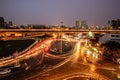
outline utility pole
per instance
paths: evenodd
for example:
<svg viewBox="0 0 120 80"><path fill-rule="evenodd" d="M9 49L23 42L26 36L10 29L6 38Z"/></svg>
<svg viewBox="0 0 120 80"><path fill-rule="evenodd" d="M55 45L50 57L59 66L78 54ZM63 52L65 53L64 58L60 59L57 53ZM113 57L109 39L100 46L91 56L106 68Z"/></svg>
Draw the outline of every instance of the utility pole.
<svg viewBox="0 0 120 80"><path fill-rule="evenodd" d="M63 24L62 20L59 27L60 27L60 39L61 41L60 40L61 44L60 47L61 45L60 52L62 55L62 48L63 50L62 45L62 38L61 40L62 35L61 34L62 34L62 30L61 29Z"/></svg>

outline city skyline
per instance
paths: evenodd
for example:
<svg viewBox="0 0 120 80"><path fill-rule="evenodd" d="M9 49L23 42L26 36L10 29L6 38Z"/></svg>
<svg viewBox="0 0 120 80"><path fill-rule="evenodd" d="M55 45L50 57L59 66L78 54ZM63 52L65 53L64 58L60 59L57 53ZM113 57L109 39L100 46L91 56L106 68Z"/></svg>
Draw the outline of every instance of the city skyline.
<svg viewBox="0 0 120 80"><path fill-rule="evenodd" d="M108 20L115 19L116 19L120 18L120 13L119 9L120 5L119 6L120 1L118 0L117 1L111 0L75 0L39 0L19 0L21 1L15 0L1 0L0 7L0 16L5 18L5 21L13 21L13 23L17 25L34 24L40 24L55 25L60 24L61 21L63 21L65 25L74 26L76 20L87 20L88 25L96 25L100 26L104 25L107 26L108 24Z"/></svg>

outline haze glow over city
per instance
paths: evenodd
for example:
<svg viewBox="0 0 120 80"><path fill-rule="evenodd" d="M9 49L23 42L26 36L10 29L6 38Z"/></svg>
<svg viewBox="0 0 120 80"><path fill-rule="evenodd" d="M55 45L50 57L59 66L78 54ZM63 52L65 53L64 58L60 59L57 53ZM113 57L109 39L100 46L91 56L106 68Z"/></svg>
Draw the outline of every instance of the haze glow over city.
<svg viewBox="0 0 120 80"><path fill-rule="evenodd" d="M52 25L56 25L63 21L65 25L74 26L76 20L87 20L88 25L97 25L99 26L106 25L104 26L108 25L108 20L120 18L120 4L119 6L120 0L1 0L0 5L0 16L5 18L6 21L13 21L13 23L17 25L34 24L39 24Z"/></svg>

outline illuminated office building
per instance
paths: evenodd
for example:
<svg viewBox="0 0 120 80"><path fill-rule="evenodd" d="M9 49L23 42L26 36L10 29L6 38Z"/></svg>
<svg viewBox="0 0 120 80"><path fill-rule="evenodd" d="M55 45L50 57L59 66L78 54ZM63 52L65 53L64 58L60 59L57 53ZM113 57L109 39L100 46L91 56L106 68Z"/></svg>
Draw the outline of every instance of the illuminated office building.
<svg viewBox="0 0 120 80"><path fill-rule="evenodd" d="M83 21L79 20L77 21L76 22L76 29L87 29L88 25L87 27L87 21L85 20L81 20Z"/></svg>

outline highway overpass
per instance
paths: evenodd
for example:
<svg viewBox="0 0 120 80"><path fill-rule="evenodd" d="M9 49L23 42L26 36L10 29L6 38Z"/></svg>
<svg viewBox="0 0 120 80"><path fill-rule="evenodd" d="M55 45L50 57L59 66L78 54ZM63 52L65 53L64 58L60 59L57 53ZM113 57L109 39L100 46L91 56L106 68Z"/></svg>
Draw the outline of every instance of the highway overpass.
<svg viewBox="0 0 120 80"><path fill-rule="evenodd" d="M78 29L80 30L76 29L78 30L74 29L0 29L0 35L4 36L4 37L8 36L6 37L16 36L20 37L33 36L39 36L40 34L40 36L45 34L49 35L63 33L69 34L73 34L82 32L84 34L88 33L90 31L96 34L100 34L111 33L120 33L120 30L87 30L89 29L85 30L81 29L83 30Z"/></svg>
<svg viewBox="0 0 120 80"><path fill-rule="evenodd" d="M66 33L69 32L67 33L74 32L90 32L88 31L97 32L119 32L120 34L120 30L91 30L85 29L87 30L80 29L76 30L78 29L0 29L0 32L61 32L61 31Z"/></svg>

